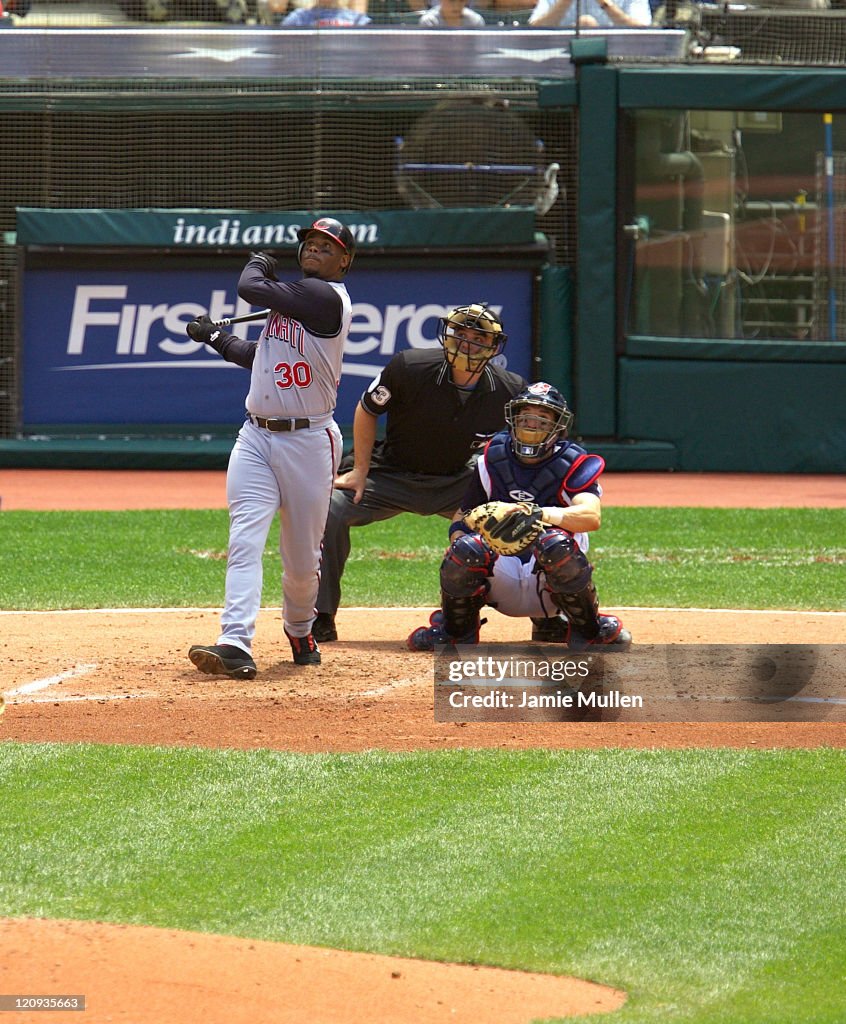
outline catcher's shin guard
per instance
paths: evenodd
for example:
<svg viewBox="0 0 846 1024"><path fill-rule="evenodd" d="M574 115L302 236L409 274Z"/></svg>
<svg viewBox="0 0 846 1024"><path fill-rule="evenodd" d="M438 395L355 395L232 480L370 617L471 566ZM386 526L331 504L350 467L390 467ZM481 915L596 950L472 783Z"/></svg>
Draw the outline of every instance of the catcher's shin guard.
<svg viewBox="0 0 846 1024"><path fill-rule="evenodd" d="M617 616L600 614L597 594L592 581L582 590L576 593L551 593L552 600L566 615L570 623L568 644L571 649L578 650L591 646L612 646L617 649L624 649L630 647L632 640L631 633L623 627L622 623Z"/></svg>
<svg viewBox="0 0 846 1024"><path fill-rule="evenodd" d="M454 597L442 591L442 606L444 627L449 636L456 637L476 636L473 641L463 640L458 642L478 642L480 626L480 610L485 604L485 595L475 595L471 597Z"/></svg>
<svg viewBox="0 0 846 1024"><path fill-rule="evenodd" d="M488 578L492 575L497 556L484 539L479 534L460 534L450 545L446 552L440 568L440 582L442 591L454 597L467 597L486 594L489 588Z"/></svg>
<svg viewBox="0 0 846 1024"><path fill-rule="evenodd" d="M477 643L480 624L479 613L485 602L490 585L489 581L497 556L482 537L477 534L463 534L456 538L447 551L440 569L441 592L444 628L449 636L457 638L475 635Z"/></svg>
<svg viewBox="0 0 846 1024"><path fill-rule="evenodd" d="M544 572L547 589L553 594L579 592L589 584L592 574L592 566L571 534L559 528L550 528L544 532L535 544L533 550L535 561L534 572Z"/></svg>

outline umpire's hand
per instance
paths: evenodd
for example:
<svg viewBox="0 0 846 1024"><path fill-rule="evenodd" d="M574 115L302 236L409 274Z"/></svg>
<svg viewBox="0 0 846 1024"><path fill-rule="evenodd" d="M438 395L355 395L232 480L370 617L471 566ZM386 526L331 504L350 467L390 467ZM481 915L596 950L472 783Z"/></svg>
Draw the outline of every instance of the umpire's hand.
<svg viewBox="0 0 846 1024"><path fill-rule="evenodd" d="M355 468L336 477L334 483L334 488L354 491L353 499L353 503L359 504L364 492L367 480L367 471Z"/></svg>

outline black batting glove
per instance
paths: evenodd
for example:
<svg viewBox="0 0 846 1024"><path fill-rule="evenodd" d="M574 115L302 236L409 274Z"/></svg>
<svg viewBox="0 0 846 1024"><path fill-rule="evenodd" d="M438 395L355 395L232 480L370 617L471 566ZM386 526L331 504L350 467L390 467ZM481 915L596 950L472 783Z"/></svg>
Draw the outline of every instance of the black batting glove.
<svg viewBox="0 0 846 1024"><path fill-rule="evenodd" d="M277 280L275 273L277 262L273 256L266 252L261 251L251 253L250 262L261 266L263 272L266 277L272 280Z"/></svg>
<svg viewBox="0 0 846 1024"><path fill-rule="evenodd" d="M216 326L208 315L202 315L188 324L186 328L187 333L192 340L198 342L216 347L214 343L220 339L222 333L220 328Z"/></svg>

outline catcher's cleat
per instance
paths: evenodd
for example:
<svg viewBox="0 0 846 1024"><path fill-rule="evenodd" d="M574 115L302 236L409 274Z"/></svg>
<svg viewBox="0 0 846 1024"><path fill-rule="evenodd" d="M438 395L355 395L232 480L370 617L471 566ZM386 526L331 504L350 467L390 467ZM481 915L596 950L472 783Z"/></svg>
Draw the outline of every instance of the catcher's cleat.
<svg viewBox="0 0 846 1024"><path fill-rule="evenodd" d="M215 675L224 675L234 678L253 679L256 675L256 666L250 655L238 647L230 645L207 646L193 645L189 650L189 659L203 673Z"/></svg>
<svg viewBox="0 0 846 1024"><path fill-rule="evenodd" d="M312 625L312 635L315 641L319 643L337 641L338 635L334 616L329 613L318 613Z"/></svg>
<svg viewBox="0 0 846 1024"><path fill-rule="evenodd" d="M550 617L532 617L532 624L531 640L546 643L554 643L567 644L569 640L570 627L567 619L561 616L552 616Z"/></svg>
<svg viewBox="0 0 846 1024"><path fill-rule="evenodd" d="M294 663L298 665L315 665L321 663L321 656L319 648L312 632L303 637L296 637L291 635L285 631L287 637L291 645Z"/></svg>
<svg viewBox="0 0 846 1024"><path fill-rule="evenodd" d="M436 610L430 617L430 627L417 627L407 638L407 646L411 651L420 652L433 651L437 646L452 645L474 645L479 643L479 628L482 623L478 623L474 629L463 636L458 638L452 636L446 632L444 625L444 616L442 610Z"/></svg>
<svg viewBox="0 0 846 1024"><path fill-rule="evenodd" d="M631 632L623 627L622 623L615 615L599 615L599 631L594 637L589 638L572 627L570 633L569 646L571 650L583 650L589 647L610 647L617 651L627 650L631 646L632 640Z"/></svg>

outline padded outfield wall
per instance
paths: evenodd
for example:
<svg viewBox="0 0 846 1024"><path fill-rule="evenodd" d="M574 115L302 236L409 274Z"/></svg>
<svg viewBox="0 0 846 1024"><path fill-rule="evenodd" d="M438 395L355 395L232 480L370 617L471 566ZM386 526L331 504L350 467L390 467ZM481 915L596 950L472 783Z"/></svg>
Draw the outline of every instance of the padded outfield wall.
<svg viewBox="0 0 846 1024"><path fill-rule="evenodd" d="M519 371L553 380L573 399L579 434L618 468L838 472L846 466L846 305L842 297L842 153L846 153L846 77L837 67L781 68L710 63L692 48L690 34L674 28L592 34L530 30L466 33L309 33L140 31L76 33L71 50L58 30L0 35L0 134L8 160L0 188L0 302L0 461L7 465L224 465L236 424L244 385L235 373L215 375L209 414L178 395L201 385L200 352L185 353L182 323L194 306L238 301L225 294L255 239L233 228L254 221L291 224L318 211L342 213L358 224L363 295L341 419L348 418L356 387L400 346L434 344L438 307L471 297L499 303L514 344L508 356ZM285 273L296 273L290 237L273 237ZM72 328L82 295L103 322ZM144 231L158 216L180 225L167 236ZM183 230L192 221L207 223L203 235ZM170 291L156 306L162 275ZM109 307L110 287L124 305ZM94 360L98 345L115 351Z"/></svg>

